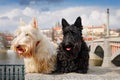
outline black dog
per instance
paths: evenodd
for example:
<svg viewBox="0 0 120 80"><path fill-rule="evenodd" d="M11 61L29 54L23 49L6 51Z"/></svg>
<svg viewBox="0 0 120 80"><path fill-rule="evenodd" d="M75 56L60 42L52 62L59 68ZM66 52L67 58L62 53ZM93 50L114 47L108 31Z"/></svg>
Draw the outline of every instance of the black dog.
<svg viewBox="0 0 120 80"><path fill-rule="evenodd" d="M87 73L88 69L89 61L89 49L83 39L82 35L82 31L83 27L82 26L81 19L82 18L78 17L75 22L74 24L70 25L69 24L65 19L62 19L62 24L63 36L63 40L60 44L58 48L57 55L57 65L56 72L61 73L77 72L78 73Z"/></svg>

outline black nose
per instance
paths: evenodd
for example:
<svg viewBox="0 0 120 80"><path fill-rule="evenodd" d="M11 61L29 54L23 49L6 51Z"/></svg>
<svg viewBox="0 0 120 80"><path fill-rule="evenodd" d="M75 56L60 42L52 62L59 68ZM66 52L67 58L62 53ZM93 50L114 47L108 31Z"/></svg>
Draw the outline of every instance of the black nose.
<svg viewBox="0 0 120 80"><path fill-rule="evenodd" d="M73 46L73 43L69 42L66 42L65 45L67 47Z"/></svg>
<svg viewBox="0 0 120 80"><path fill-rule="evenodd" d="M70 44L71 43L67 42L66 41L65 46L69 46Z"/></svg>
<svg viewBox="0 0 120 80"><path fill-rule="evenodd" d="M17 46L16 47L16 48L20 48L20 45L19 45Z"/></svg>

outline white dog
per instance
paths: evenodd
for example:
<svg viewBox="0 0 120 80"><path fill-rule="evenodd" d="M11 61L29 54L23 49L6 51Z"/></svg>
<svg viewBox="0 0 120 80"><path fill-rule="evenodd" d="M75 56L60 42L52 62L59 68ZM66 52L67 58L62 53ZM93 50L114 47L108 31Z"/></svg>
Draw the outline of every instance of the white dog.
<svg viewBox="0 0 120 80"><path fill-rule="evenodd" d="M56 48L54 46L47 37L40 32L38 28L38 24L36 18L34 18L32 22L30 24L26 25L21 19L20 24L20 25L18 29L15 34L15 39L13 40L11 48L19 55L23 57L24 57L25 67L26 74L27 73L50 73L55 70L56 58Z"/></svg>

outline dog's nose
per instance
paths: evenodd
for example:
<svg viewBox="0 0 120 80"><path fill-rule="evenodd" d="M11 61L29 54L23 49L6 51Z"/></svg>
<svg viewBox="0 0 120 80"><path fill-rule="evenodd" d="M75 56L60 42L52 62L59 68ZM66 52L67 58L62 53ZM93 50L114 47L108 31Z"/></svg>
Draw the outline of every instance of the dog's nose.
<svg viewBox="0 0 120 80"><path fill-rule="evenodd" d="M16 48L20 48L20 45L19 45L17 46L16 47Z"/></svg>
<svg viewBox="0 0 120 80"><path fill-rule="evenodd" d="M65 42L65 46L68 46L69 45L68 41L66 44Z"/></svg>
<svg viewBox="0 0 120 80"><path fill-rule="evenodd" d="M68 42L64 44L66 45L64 46L70 47L68 46L72 46L72 43Z"/></svg>

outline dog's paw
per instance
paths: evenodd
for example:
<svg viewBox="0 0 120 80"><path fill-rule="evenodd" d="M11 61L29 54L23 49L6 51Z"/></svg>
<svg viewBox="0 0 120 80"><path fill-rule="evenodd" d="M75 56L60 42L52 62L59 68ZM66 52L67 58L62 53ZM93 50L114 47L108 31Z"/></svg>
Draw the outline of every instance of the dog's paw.
<svg viewBox="0 0 120 80"><path fill-rule="evenodd" d="M87 73L87 70L78 70L75 72L85 74Z"/></svg>

